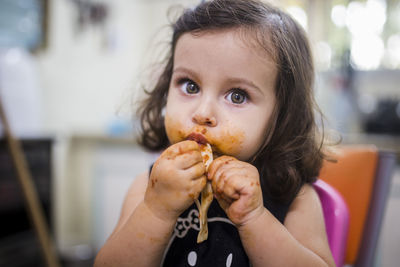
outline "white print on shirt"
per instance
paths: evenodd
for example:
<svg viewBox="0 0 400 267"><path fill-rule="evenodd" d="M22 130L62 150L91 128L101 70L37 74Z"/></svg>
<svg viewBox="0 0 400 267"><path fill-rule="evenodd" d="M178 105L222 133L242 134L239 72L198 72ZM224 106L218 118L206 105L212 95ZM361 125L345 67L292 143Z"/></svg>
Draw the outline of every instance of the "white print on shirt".
<svg viewBox="0 0 400 267"><path fill-rule="evenodd" d="M188 255L188 264L191 266L195 266L197 262L197 253L195 251L191 251ZM231 253L230 253L227 258L226 261L226 267L230 267L232 263L233 254Z"/></svg>
<svg viewBox="0 0 400 267"><path fill-rule="evenodd" d="M178 218L177 222L174 229L174 232L168 244L164 253L161 266L163 265L166 255L169 249L173 242L177 238L181 238L185 237L189 230L192 229L198 231L200 230L199 223L199 213L197 209L192 209L186 218ZM190 266L196 266L197 260L197 254L195 251L191 251L187 256L187 261ZM207 219L208 223L215 222L222 222L234 225L228 218L220 217L215 217ZM232 263L233 255L231 252L227 257L226 262L226 267L230 267Z"/></svg>

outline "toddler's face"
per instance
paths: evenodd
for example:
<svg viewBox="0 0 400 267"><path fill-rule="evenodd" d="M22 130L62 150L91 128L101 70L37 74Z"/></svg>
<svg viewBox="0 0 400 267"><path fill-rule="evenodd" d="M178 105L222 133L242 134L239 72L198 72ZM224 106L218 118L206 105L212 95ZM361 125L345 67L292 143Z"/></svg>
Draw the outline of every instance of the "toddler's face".
<svg viewBox="0 0 400 267"><path fill-rule="evenodd" d="M213 151L219 154L231 155L241 160L247 161L254 155L263 143L267 132L268 124L276 102L274 89L277 73L275 63L265 51L253 45L247 44L237 30L204 32L195 35L188 33L181 36L177 43L174 58L174 67L167 100L165 123L167 135L172 144L187 139L192 133L196 133L196 138L204 139L212 145Z"/></svg>

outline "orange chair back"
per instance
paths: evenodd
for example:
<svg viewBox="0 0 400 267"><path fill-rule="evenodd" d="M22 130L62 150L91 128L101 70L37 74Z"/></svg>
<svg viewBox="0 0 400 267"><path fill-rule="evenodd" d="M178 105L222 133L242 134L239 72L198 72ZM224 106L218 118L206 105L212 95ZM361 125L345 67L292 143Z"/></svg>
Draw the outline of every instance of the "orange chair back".
<svg viewBox="0 0 400 267"><path fill-rule="evenodd" d="M338 161L335 163L325 161L320 173L320 178L332 186L339 191L345 200L348 206L350 214L350 220L346 254L345 260L346 264L354 264L357 258L363 234L366 218L368 214L375 177L378 159L378 149L372 145L362 146L352 146L340 147L333 156Z"/></svg>

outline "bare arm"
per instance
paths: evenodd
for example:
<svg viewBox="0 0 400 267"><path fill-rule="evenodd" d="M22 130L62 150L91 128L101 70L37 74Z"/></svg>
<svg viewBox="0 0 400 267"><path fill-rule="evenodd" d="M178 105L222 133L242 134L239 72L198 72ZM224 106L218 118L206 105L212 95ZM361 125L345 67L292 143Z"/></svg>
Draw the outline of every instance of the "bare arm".
<svg viewBox="0 0 400 267"><path fill-rule="evenodd" d="M252 165L228 156L222 156L213 161L209 168L208 179L212 180L213 190L220 205L225 211L231 221L235 224L238 229L242 243L253 266L306 266L325 266L334 266L333 260L327 240L322 210L318 196L312 186L304 185L291 205L283 226L263 205L262 192L260 187L258 170Z"/></svg>
<svg viewBox="0 0 400 267"><path fill-rule="evenodd" d="M304 185L300 192L292 204L285 220L284 226L268 211L265 209L262 215L244 225L238 227L242 242L249 257L254 267L261 266L335 266L329 247L325 231L325 226L321 207L318 196L311 185Z"/></svg>
<svg viewBox="0 0 400 267"><path fill-rule="evenodd" d="M206 183L205 169L198 144L193 141L182 141L171 146L164 151L154 164L150 176L146 173L139 176L131 186L125 200L119 221L114 231L98 254L95 261L95 266L159 266L165 249L171 235L177 219L182 212L189 207L198 196Z"/></svg>
<svg viewBox="0 0 400 267"><path fill-rule="evenodd" d="M175 221L163 221L153 214L144 202L144 196L148 182L148 173L146 172L138 176L132 184L127 193L122 209L119 221L115 229L98 254L95 261L95 266L159 266L163 253L173 229Z"/></svg>

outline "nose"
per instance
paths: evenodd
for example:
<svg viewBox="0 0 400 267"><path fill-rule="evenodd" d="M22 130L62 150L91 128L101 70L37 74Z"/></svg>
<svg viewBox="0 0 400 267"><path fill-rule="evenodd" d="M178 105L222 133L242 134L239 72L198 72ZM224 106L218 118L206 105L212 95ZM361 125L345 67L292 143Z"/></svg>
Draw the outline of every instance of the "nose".
<svg viewBox="0 0 400 267"><path fill-rule="evenodd" d="M193 116L193 122L197 123L195 124L210 126L208 127L213 127L217 125L217 121L216 121L215 117L205 117L198 114L197 114Z"/></svg>
<svg viewBox="0 0 400 267"><path fill-rule="evenodd" d="M215 106L210 102L212 101L204 100L199 103L199 104L192 116L192 121L197 124L211 127L215 127L217 124L217 120L214 114L214 110L213 106Z"/></svg>

